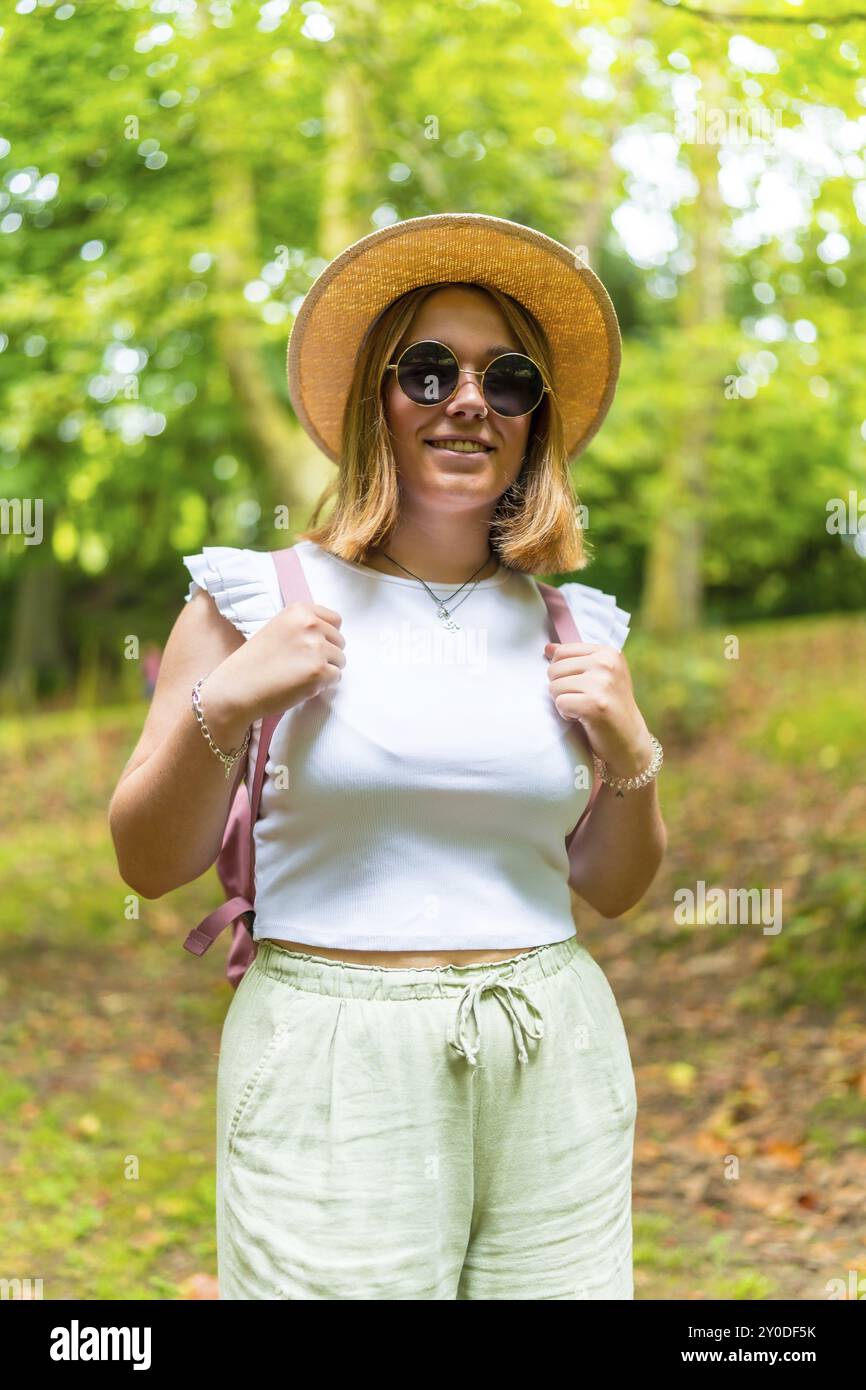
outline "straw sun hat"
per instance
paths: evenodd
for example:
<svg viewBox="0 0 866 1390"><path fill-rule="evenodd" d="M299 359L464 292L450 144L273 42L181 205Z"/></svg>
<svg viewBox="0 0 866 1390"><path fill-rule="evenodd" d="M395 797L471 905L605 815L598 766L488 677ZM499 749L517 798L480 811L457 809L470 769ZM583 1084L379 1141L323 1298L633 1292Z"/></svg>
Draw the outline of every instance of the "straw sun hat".
<svg viewBox="0 0 866 1390"><path fill-rule="evenodd" d="M563 420L568 457L584 450L604 420L612 400L620 365L621 339L613 305L601 281L571 249L535 229L505 219L476 213L441 213L403 220L365 235L332 260L306 293L289 338L287 365L289 395L297 417L316 445L334 462L339 461L342 420L359 351L368 327L387 305L412 288L444 281L474 281L501 289L532 312L548 336L553 358L553 383Z"/></svg>

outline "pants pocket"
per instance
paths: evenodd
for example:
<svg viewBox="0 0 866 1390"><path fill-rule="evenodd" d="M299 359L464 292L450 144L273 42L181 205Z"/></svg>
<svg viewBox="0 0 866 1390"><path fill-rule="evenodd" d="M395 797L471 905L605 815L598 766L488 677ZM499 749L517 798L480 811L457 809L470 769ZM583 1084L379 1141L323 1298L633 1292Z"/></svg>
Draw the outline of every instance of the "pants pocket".
<svg viewBox="0 0 866 1390"><path fill-rule="evenodd" d="M282 1021L274 1025L270 1038L252 1071L242 1088L229 1121L226 1142L229 1151L233 1150L241 1126L245 1116L251 1113L272 1059L288 1031L288 1022Z"/></svg>
<svg viewBox="0 0 866 1390"><path fill-rule="evenodd" d="M636 1114L637 1100L635 1076L624 1023L612 989L603 970L585 948L575 959L574 964L591 1022L590 1045L597 1054L617 1103L626 1119L633 1120Z"/></svg>
<svg viewBox="0 0 866 1390"><path fill-rule="evenodd" d="M234 994L224 1021L220 1046L217 1085L217 1111L219 1148L229 1149L235 1140L239 1126L255 1101L272 1057L286 1031L298 992L272 980L259 971L254 962L244 976Z"/></svg>

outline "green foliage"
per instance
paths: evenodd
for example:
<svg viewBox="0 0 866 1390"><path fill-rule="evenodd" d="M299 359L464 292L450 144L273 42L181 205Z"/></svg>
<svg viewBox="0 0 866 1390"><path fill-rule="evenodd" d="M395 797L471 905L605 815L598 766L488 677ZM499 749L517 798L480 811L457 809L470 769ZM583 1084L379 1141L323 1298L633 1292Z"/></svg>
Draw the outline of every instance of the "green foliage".
<svg viewBox="0 0 866 1390"><path fill-rule="evenodd" d="M410 25L398 0L346 6L312 18L299 6L261 21L259 5L173 13L160 28L140 5L80 4L62 21L48 4L4 16L0 170L5 202L0 257L0 474L4 496L43 499L46 546L59 570L65 594L56 627L58 673L85 663L88 699L105 698L104 667L119 681L124 632L164 639L187 590L180 556L207 544L273 545L272 505L288 501L294 531L303 527L325 469L292 419L283 369L291 321L316 273L353 238L385 222L444 209L474 209L526 222L587 253L612 293L625 339L621 382L606 424L574 470L596 557L586 580L609 590L632 612L640 610L651 538L673 506L664 465L687 445L691 402L708 397L712 423L700 496L706 612L712 621L863 607L864 562L848 536L827 533L827 500L866 488L862 395L865 364L861 53L846 26L763 25L750 36L766 51L755 70L727 53L714 26L677 8L600 1L591 12L530 0L518 25L509 4L414 5ZM715 150L679 131L674 88L693 80L703 101L780 113L790 143ZM23 572L34 556L18 534L0 548L0 640L9 654ZM660 255L622 233L622 216L669 206L671 243ZM774 203L761 178L781 178L803 215L773 232L749 225ZM635 167L622 152L634 135L676 142L675 166L658 144ZM694 313L707 271L722 277L723 314ZM709 210L707 191L720 167L727 173L718 210ZM245 351L260 389L251 392L237 355ZM846 237L848 253L827 252L828 235ZM693 671L682 680L700 696L704 679ZM731 381L746 381L750 395L730 394ZM66 676L38 685L51 694ZM766 331L774 315L785 337Z"/></svg>
<svg viewBox="0 0 866 1390"><path fill-rule="evenodd" d="M690 742L706 735L724 715L726 691L731 677L729 665L718 657L718 639L710 632L703 632L692 638L653 641L638 634L629 638L626 647L636 699L651 729L658 730L663 742L666 735L682 742Z"/></svg>
<svg viewBox="0 0 866 1390"><path fill-rule="evenodd" d="M778 968L774 975L774 1006L781 1010L805 996L828 1010L840 1009L849 999L866 997L866 882L862 869L862 842L847 845L849 858L828 868L818 870L802 887L794 902L792 914L781 932L771 940L770 954ZM837 843L832 847L836 853L845 848Z"/></svg>

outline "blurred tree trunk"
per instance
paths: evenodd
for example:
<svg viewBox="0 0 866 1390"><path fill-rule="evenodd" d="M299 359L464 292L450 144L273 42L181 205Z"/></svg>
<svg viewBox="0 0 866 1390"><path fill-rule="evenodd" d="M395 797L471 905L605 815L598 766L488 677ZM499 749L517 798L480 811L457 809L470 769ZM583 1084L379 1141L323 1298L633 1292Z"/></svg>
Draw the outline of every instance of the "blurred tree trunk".
<svg viewBox="0 0 866 1390"><path fill-rule="evenodd" d="M328 53L331 61L328 83L323 102L327 140L323 167L318 244L320 253L330 261L372 229L361 210L368 203L358 197L363 191L363 171L370 167L371 151L375 149L374 133L367 114L375 109L375 92L368 90L363 70L355 55L367 55L376 48L376 10L369 0L355 0L342 11L338 37ZM332 492L336 489L337 471L329 462L321 481Z"/></svg>
<svg viewBox="0 0 866 1390"><path fill-rule="evenodd" d="M650 33L650 0L632 0L629 15L630 26L628 51L631 64L623 74L616 73L617 100L613 105L602 136L602 157L599 167L591 171L575 169L574 184L580 195L580 206L573 209L574 234L571 246L586 248L585 261L597 273L602 239L612 212L620 199L620 171L610 151L624 128L634 117L632 100L637 84L638 75L633 48Z"/></svg>
<svg viewBox="0 0 866 1390"><path fill-rule="evenodd" d="M27 545L18 567L18 578L14 593L10 639L2 677L2 698L4 706L13 709L21 709L41 695L62 688L68 677L68 663L61 636L62 587L60 567L54 555L51 542L52 526L49 509L44 516L42 542L38 545Z"/></svg>
<svg viewBox="0 0 866 1390"><path fill-rule="evenodd" d="M320 253L331 260L360 237L375 229L362 220L354 205L360 171L368 167L372 134L367 128L363 112L370 107L371 100L365 93L361 76L341 53L336 55L325 99L325 110L328 138L322 185L321 219L319 241Z"/></svg>
<svg viewBox="0 0 866 1390"><path fill-rule="evenodd" d="M691 167L700 187L689 218L687 212L683 221L691 224L694 267L681 284L678 302L680 325L684 342L693 348L683 357L687 364L682 383L682 410L676 432L679 441L668 448L660 463L663 478L662 501L651 526L642 610L644 630L657 634L671 634L693 630L701 622L703 601L702 562L704 535L703 505L706 495L706 456L715 416L725 396L716 358L711 349L713 328L722 324L725 294L725 263L721 238L724 210L718 183L718 144L704 142L691 145ZM709 108L722 106L722 87L719 72L706 58L695 66L702 83L698 98Z"/></svg>
<svg viewBox="0 0 866 1390"><path fill-rule="evenodd" d="M203 143L209 156L213 198L212 242L215 249L215 335L220 357L242 416L245 430L264 468L263 506L287 505L292 526L301 525L306 508L303 491L296 486L305 450L299 429L293 420L286 393L277 395L262 364L261 329L246 307L244 287L259 276L263 261L275 248L259 248L254 185L249 164L234 151L230 130L216 122L203 133Z"/></svg>
<svg viewBox="0 0 866 1390"><path fill-rule="evenodd" d="M314 447L293 420L287 394L276 394L262 366L259 347L260 329L245 307L244 286L259 275L263 261L276 249L259 245L254 184L249 165L234 139L232 122L217 100L207 105L207 123L201 130L201 144L208 157L213 193L212 239L216 250L217 343L234 395L241 408L248 434L264 464L270 502L288 505L292 530L302 525L314 495L335 476L333 465ZM322 179L323 190L318 247L329 260L371 228L362 225L353 206L359 175L370 155L364 111L368 108L354 52L365 53L376 34L375 9L365 0L357 0L345 14L339 42L334 45L334 65L324 104L328 140Z"/></svg>

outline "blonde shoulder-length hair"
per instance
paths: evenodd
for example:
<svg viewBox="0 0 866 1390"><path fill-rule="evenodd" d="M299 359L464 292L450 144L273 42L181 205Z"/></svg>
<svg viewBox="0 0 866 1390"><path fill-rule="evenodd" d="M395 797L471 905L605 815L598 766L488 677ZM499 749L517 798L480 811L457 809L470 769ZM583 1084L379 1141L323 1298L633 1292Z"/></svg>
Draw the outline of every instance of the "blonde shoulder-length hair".
<svg viewBox="0 0 866 1390"><path fill-rule="evenodd" d="M490 548L503 566L530 574L556 575L583 569L590 561L580 521L579 502L571 486L561 418L555 393L551 351L543 328L523 305L497 288L476 282L446 282L415 288L391 302L370 325L361 346L345 410L338 473L318 499L307 530L298 534L344 560L363 564L371 547L386 546L400 516L397 467L384 407L384 384L391 355L425 299L436 290L460 283L487 293L495 300L523 350L539 363L546 381L553 386L533 413L523 466L516 480L501 496L492 517L489 533ZM326 522L317 524L323 507L336 493L336 503Z"/></svg>

